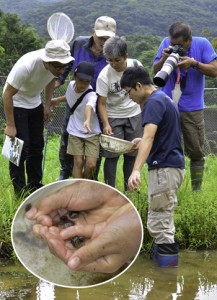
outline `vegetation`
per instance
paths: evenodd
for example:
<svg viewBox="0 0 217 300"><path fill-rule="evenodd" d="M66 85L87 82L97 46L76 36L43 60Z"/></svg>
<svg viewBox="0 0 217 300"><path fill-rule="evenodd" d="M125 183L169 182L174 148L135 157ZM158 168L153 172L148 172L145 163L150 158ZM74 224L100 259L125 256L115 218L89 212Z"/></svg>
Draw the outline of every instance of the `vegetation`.
<svg viewBox="0 0 217 300"><path fill-rule="evenodd" d="M38 36L33 28L30 28L28 24L21 25L19 17L15 14L4 14L0 9L0 25L1 29L0 36L0 72L1 76L8 75L9 72L13 65L23 54L43 47L42 39Z"/></svg>
<svg viewBox="0 0 217 300"><path fill-rule="evenodd" d="M49 0L44 1L14 0L6 1L0 0L0 8L9 13L5 13L0 10L0 22L1 26L0 39L0 74L6 76L17 59L25 53L43 47L45 40L49 38L46 29L46 23L48 18L53 12L62 11L69 15L74 22L76 35L87 35L90 31L90 27L98 16L108 14L116 19L118 24L118 35L125 35L128 44L129 56L138 59L151 71L151 66L162 37L167 34L168 24L178 20L191 21L194 34L206 36L212 42L215 49L217 50L216 28L214 2L210 0L186 1L179 2L175 0L170 3L165 0L156 2L148 0L144 1L130 0L106 2L100 0L91 2L87 0L76 1L72 0L59 1ZM191 193L188 162L186 158L187 170L185 180L178 194L179 204L175 213L177 239L183 248L200 249L217 249L217 209L215 181L217 174L217 158L213 156L207 156L207 160L203 191L199 193ZM18 207L24 199L16 199L14 195L8 172L8 161L1 156L0 161L1 166L0 181L0 229L0 256L11 257L12 247L10 237L10 228L13 217ZM144 223L144 249L150 250L152 241L146 229L147 205L147 170L145 166L143 177L143 183L140 189L127 195L138 209ZM53 136L49 141L47 151L43 182L45 184L55 181L58 175L59 167L58 156L59 136ZM117 188L121 191L123 190L123 182L122 171L118 176ZM209 78L206 82L206 87L217 87L216 79ZM215 99L212 91L210 91L208 97ZM3 134L0 138L0 145L3 145ZM100 182L104 179L100 169ZM22 19L23 26L21 20L14 12L16 11ZM30 23L37 29L38 35ZM215 105L216 101L212 100L211 104ZM2 111L2 101L0 107L0 114ZM4 121L0 115L1 125ZM121 160L118 168L121 170Z"/></svg>
<svg viewBox="0 0 217 300"><path fill-rule="evenodd" d="M22 25L21 20L16 14L7 14L0 10L0 22L1 26L0 39L0 76L7 76L12 67L19 57L28 52L44 47L45 42L45 38L39 37L36 32L35 29L30 26L30 24L26 23ZM163 37L147 34L149 33L144 34L129 34L125 36L128 46L128 50L129 56L133 58L137 58L149 71L151 75L153 75L152 68L153 61L158 49L160 43ZM217 80L212 78L206 78L206 87L212 88L217 87ZM205 31L206 36L213 42L214 47L217 47L216 39L212 38L210 32ZM87 29L85 35L87 35L89 31Z"/></svg>
<svg viewBox="0 0 217 300"><path fill-rule="evenodd" d="M58 0L38 0L34 1L24 0L0 0L0 6L3 11L17 13L22 19L24 23L31 23L40 35L47 37L46 22L49 16L55 12L63 12L69 15L73 21L75 26L75 35L87 35L91 28L89 27L94 23L95 19L101 15L109 15L117 20L118 30L118 35L132 35L132 34L164 36L168 31L169 24L181 20L189 22L192 26L194 35L201 35L204 30L208 30L213 36L217 36L216 19L216 8L215 1L209 0L199 0L195 1L189 0L184 0L180 1L176 0L171 1L165 0L156 1L148 0L143 1L135 0L117 0L109 1L99 0L95 1L85 0Z"/></svg>
<svg viewBox="0 0 217 300"><path fill-rule="evenodd" d="M217 164L217 157L209 155L206 160L206 167L204 181L203 192L191 193L189 170L189 163L186 158L186 174L185 179L178 193L179 202L175 211L176 237L182 249L217 249L217 194L216 190ZM0 191L0 229L0 257L10 258L12 254L12 247L10 237L10 228L13 217L17 209L22 202L24 198L16 199L13 193L13 189L8 174L8 160L1 156L0 159L1 168L0 179L1 184ZM142 178L142 185L138 191L126 193L127 197L132 201L137 208L141 216L144 227L144 239L143 250L149 252L152 245L152 241L146 227L147 213L147 168L144 167ZM47 184L55 181L59 174L59 163L58 159L59 139L59 135L49 137L46 154L46 158L44 172L43 184ZM117 183L117 188L123 192L122 160L120 160L118 168ZM102 166L98 178L103 182Z"/></svg>

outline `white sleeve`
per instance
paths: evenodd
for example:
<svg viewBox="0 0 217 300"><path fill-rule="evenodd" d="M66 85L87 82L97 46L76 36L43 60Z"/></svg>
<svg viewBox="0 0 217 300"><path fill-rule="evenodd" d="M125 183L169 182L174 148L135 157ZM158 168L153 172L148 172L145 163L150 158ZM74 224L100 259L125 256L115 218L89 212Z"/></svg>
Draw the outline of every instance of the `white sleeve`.
<svg viewBox="0 0 217 300"><path fill-rule="evenodd" d="M100 96L107 97L109 90L109 86L107 72L103 72L101 71L97 79L96 86L96 93ZM104 69L103 71L105 71Z"/></svg>
<svg viewBox="0 0 217 300"><path fill-rule="evenodd" d="M137 62L139 66L143 66L143 64L139 61L137 59Z"/></svg>
<svg viewBox="0 0 217 300"><path fill-rule="evenodd" d="M128 60L129 62L128 66L132 67L137 65L138 66L143 66L141 62L136 59L130 59Z"/></svg>
<svg viewBox="0 0 217 300"><path fill-rule="evenodd" d="M75 102L73 90L73 85L71 83L73 82L70 82L67 88L66 93L66 99L68 104L71 109L72 107L76 101Z"/></svg>
<svg viewBox="0 0 217 300"><path fill-rule="evenodd" d="M25 82L29 75L27 68L23 65L17 64L15 64L8 76L7 80L7 84L8 83L16 89L19 90L22 86L24 82Z"/></svg>
<svg viewBox="0 0 217 300"><path fill-rule="evenodd" d="M96 111L97 96L95 92L90 92L92 93L88 93L85 97L88 97L86 105L88 105L92 107L94 112Z"/></svg>

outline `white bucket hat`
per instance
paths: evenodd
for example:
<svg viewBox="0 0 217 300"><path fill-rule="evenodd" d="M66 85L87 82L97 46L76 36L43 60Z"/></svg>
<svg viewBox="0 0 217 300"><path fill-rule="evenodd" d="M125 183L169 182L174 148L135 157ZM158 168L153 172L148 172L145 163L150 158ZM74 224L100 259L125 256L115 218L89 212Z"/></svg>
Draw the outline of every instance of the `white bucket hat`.
<svg viewBox="0 0 217 300"><path fill-rule="evenodd" d="M111 37L115 35L116 31L116 22L113 18L106 16L100 16L95 22L95 27L94 25L95 32L98 37L105 36Z"/></svg>
<svg viewBox="0 0 217 300"><path fill-rule="evenodd" d="M50 40L52 41L48 41L44 49L44 51L42 55L42 60L46 62L50 62L57 61L63 64L67 64L73 60L75 59L71 56L70 47L65 41L61 40Z"/></svg>

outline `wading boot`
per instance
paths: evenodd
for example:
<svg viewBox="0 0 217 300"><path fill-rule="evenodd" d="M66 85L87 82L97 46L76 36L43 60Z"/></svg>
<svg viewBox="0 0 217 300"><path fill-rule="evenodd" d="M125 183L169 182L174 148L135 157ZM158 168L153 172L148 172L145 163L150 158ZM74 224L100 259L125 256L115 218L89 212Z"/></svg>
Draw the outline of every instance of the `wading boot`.
<svg viewBox="0 0 217 300"><path fill-rule="evenodd" d="M191 181L192 191L201 191L201 187L203 178L204 168L204 160L200 160L202 161L192 161L191 160L190 165Z"/></svg>
<svg viewBox="0 0 217 300"><path fill-rule="evenodd" d="M158 248L157 244L154 244L153 247L152 252L150 258L155 262L157 262L158 258Z"/></svg>
<svg viewBox="0 0 217 300"><path fill-rule="evenodd" d="M170 268L174 268L178 267L178 244L176 243L172 243L174 244L158 244L157 262L159 267Z"/></svg>

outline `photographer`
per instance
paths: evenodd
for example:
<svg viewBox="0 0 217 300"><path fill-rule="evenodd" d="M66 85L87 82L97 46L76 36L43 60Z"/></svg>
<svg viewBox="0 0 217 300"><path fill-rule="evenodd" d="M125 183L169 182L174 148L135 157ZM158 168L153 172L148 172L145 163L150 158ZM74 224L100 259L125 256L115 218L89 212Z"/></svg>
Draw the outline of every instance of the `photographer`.
<svg viewBox="0 0 217 300"><path fill-rule="evenodd" d="M175 66L162 89L167 95L171 97L176 93L176 100L178 100L178 106L181 116L181 122L184 144L185 153L190 159L190 166L192 190L197 191L201 190L201 187L205 162L204 158L205 154L204 149L205 132L204 119L204 98L205 76L216 77L217 75L217 56L211 44L206 38L198 37L192 37L191 27L187 23L181 22L173 23L169 30L169 37L167 37L162 41L154 61L153 66L154 72L155 74L160 71L168 57L171 55L171 52L179 54L179 60L176 66Z"/></svg>

